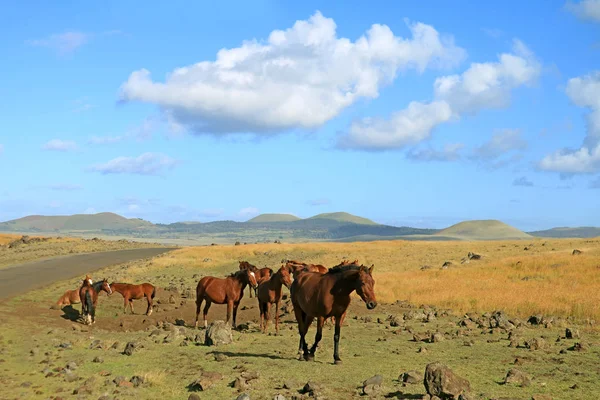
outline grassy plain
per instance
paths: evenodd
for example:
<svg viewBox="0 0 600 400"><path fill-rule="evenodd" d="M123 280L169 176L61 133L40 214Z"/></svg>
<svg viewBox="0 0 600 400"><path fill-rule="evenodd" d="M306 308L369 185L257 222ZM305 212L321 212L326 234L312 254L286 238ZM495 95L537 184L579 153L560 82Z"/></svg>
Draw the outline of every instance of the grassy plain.
<svg viewBox="0 0 600 400"><path fill-rule="evenodd" d="M156 311L150 318L139 314L146 308L139 300L135 304L137 315L123 315L120 295L100 296L96 325L88 328L71 320L80 308L50 311L49 306L66 290L78 285L76 279L60 282L0 304L0 359L0 381L4 388L0 398L33 398L72 397L72 391L84 387L92 393L81 397L95 399L104 394L110 398L187 399L190 384L205 370L222 374L223 378L199 396L203 398L236 398L240 392L229 385L246 369L261 374L245 391L254 399L272 399L278 392L291 399L309 379L322 385L321 393L328 399L360 397L360 382L378 373L384 377L384 387L375 398L420 398L425 392L423 384L404 385L397 380L399 374L412 369L422 373L429 362L441 361L470 381L475 398L488 399L501 397L527 399L543 393L553 399L584 399L600 397L600 369L598 365L600 338L595 322L600 315L597 304L600 240L537 240L525 241L477 242L435 242L389 241L359 243L268 244L182 248L154 258L106 268L98 273L118 281L151 282L159 287ZM277 269L283 259L297 259L331 266L343 259L357 259L366 265L374 264L375 288L381 306L369 312L355 296L342 331L341 352L344 365L332 366L333 330L327 327L314 363L296 361L298 337L292 314L284 315L281 336L264 335L253 329L234 333L234 344L213 348L196 343L196 335L202 340L204 331L190 327L194 318L194 299L182 295L204 275L222 276L237 269L237 260L247 260L256 265ZM509 348L508 332L480 326L468 329L459 324L466 312L476 312L475 319L501 308L519 327L512 329L519 345ZM417 310L437 310L437 317L428 322L408 318L392 328L387 317ZM258 322L256 299L249 299L247 289L237 323ZM519 368L533 379L527 387L501 384L509 368ZM138 388L116 387L112 380L120 375L128 379L137 374L149 380ZM69 361L76 361L79 380L68 382L60 371ZM413 335L437 332L443 333L445 340L434 343L413 341ZM532 314L543 314L550 325L534 326L523 322ZM533 338L544 339L546 345L540 350L530 350L522 344ZM224 318L225 306L213 305L208 317L210 321ZM129 340L142 345L132 356L120 354ZM581 339L564 338L565 327L579 330ZM579 341L591 345L583 352L567 350ZM481 255L481 259L460 263L471 252ZM174 324L179 320L187 326L156 328L166 322ZM101 341L102 349L88 349L95 339ZM225 355L223 361L215 361L216 352ZM315 329L310 327L309 342L313 341ZM407 300L411 305L395 304L396 300ZM70 343L71 347L63 350L59 344ZM446 261L453 263L447 269L441 269ZM49 368L55 376L45 377ZM103 363L91 362L101 356ZM583 252L573 256L574 248ZM173 341L164 340L170 333ZM291 389L282 388L287 381Z"/></svg>

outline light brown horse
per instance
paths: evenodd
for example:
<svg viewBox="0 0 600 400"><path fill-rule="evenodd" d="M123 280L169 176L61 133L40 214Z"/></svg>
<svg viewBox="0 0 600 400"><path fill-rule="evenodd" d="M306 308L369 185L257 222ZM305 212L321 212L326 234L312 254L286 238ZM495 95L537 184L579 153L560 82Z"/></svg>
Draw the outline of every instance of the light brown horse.
<svg viewBox="0 0 600 400"><path fill-rule="evenodd" d="M286 266L291 269L295 280L301 272L317 272L323 274L329 270L325 266L318 264L308 264L303 262L299 262L294 260L286 260Z"/></svg>
<svg viewBox="0 0 600 400"><path fill-rule="evenodd" d="M236 328L236 322L237 310L240 302L243 297L243 291L248 284L254 289L257 285L255 273L248 269L244 269L233 273L225 278L220 278L209 276L203 277L198 283L196 291L197 295L196 300L196 312L195 327L198 327L198 320L202 302L206 301L203 313L204 327L207 328L207 313L212 303L221 304L227 304L227 318L226 322L228 324L233 310L233 314L232 327Z"/></svg>
<svg viewBox="0 0 600 400"><path fill-rule="evenodd" d="M133 300L141 299L145 297L147 300L148 305L145 315L149 316L152 312L152 305L154 297L155 297L156 289L152 284L148 283L137 284L119 283L110 283L110 285L113 291L122 294L124 301L124 314L126 312L128 304L133 315L134 313L133 304Z"/></svg>
<svg viewBox="0 0 600 400"><path fill-rule="evenodd" d="M284 285L289 289L292 283L292 278L289 267L282 266L279 270L268 279L263 280L258 286L257 293L260 315L260 326L263 333L267 333L267 327L270 317L269 313L271 304L275 304L275 321L276 333L279 334L279 307L282 295L282 286Z"/></svg>
<svg viewBox="0 0 600 400"><path fill-rule="evenodd" d="M67 306L75 304L80 304L81 300L79 296L79 291L81 285L78 289L66 290L62 296L59 299L55 305L59 307ZM82 284L88 281L90 285L93 283L92 279L87 274L82 283Z"/></svg>
<svg viewBox="0 0 600 400"><path fill-rule="evenodd" d="M355 291L366 304L368 310L373 310L377 305L372 274L374 266L368 268L363 265L350 264L329 269L325 275L313 272L304 272L293 282L290 292L300 336L299 352L302 351L304 360L313 360L316 349L322 337L322 330L325 318L335 317L334 349L334 363L338 364L342 362L339 356L339 345L341 326L341 318L346 312L351 300L350 294ZM313 346L309 349L305 339L306 334L314 318L317 318L317 330Z"/></svg>
<svg viewBox="0 0 600 400"><path fill-rule="evenodd" d="M273 275L273 269L266 267L260 269L246 261L239 261L239 270L249 270L254 272L257 282L259 282L266 278L268 278ZM252 292L254 291L256 296L256 288L249 287L249 297L251 298L253 297Z"/></svg>
<svg viewBox="0 0 600 400"><path fill-rule="evenodd" d="M81 314L86 324L91 324L95 323L95 312L99 291L105 291L109 296L112 292L111 287L106 279L90 284L91 280L85 279L79 291L79 295L81 300L82 308Z"/></svg>

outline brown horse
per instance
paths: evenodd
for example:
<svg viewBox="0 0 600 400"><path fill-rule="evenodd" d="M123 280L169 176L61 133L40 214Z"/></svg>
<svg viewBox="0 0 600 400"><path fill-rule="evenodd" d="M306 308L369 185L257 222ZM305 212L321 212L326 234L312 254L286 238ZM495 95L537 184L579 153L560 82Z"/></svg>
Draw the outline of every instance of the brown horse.
<svg viewBox="0 0 600 400"><path fill-rule="evenodd" d="M299 262L294 260L286 260L286 266L291 269L293 273L294 279L302 272L317 272L323 274L329 270L325 266L318 264L308 264L303 262Z"/></svg>
<svg viewBox="0 0 600 400"><path fill-rule="evenodd" d="M270 317L269 313L271 304L275 304L275 321L276 333L279 334L279 307L282 295L282 286L284 285L289 289L292 283L292 279L289 268L283 265L279 270L268 279L263 280L258 286L257 291L257 296L259 305L260 317L260 326L265 334Z"/></svg>
<svg viewBox="0 0 600 400"><path fill-rule="evenodd" d="M341 361L339 355L339 345L341 326L341 318L346 312L351 300L350 294L355 291L366 304L368 310L373 310L377 304L374 288L375 283L372 276L373 266L369 268L362 265L351 264L330 268L326 274L307 272L300 274L291 287L291 298L298 326L300 337L299 352L302 351L304 360L313 360L316 349L322 337L322 330L325 319L331 317L335 317L334 349L334 363L338 365ZM317 330L313 346L309 349L305 339L306 334L314 318L317 318Z"/></svg>
<svg viewBox="0 0 600 400"><path fill-rule="evenodd" d="M249 270L255 273L255 277L257 282L259 282L266 278L267 279L274 274L272 268L265 267L260 269L246 261L239 261L239 270ZM251 298L253 297L252 292L254 291L256 296L256 288L249 287L249 297Z"/></svg>
<svg viewBox="0 0 600 400"><path fill-rule="evenodd" d="M202 302L206 301L203 313L204 327L207 328L207 313L212 303L221 304L227 304L227 318L226 322L228 324L233 310L233 314L232 327L236 328L236 322L237 310L240 302L243 297L243 291L248 284L254 289L257 285L255 273L248 269L244 269L233 273L225 278L218 278L210 276L203 277L198 283L196 291L197 295L196 302L196 312L195 327L198 327L198 320Z"/></svg>
<svg viewBox="0 0 600 400"><path fill-rule="evenodd" d="M79 296L79 291L80 287L72 290L66 290L62 296L59 299L55 305L59 307L67 306L75 304L80 304L81 300ZM93 282L89 276L90 275L86 275L86 276L82 282L83 285L87 280L91 286Z"/></svg>
<svg viewBox="0 0 600 400"><path fill-rule="evenodd" d="M86 324L90 324L95 323L95 312L99 291L105 291L109 296L112 292L111 287L106 279L90 284L91 280L86 279L79 290L79 294L82 306L82 310L81 314Z"/></svg>
<svg viewBox="0 0 600 400"><path fill-rule="evenodd" d="M125 314L129 303L131 314L134 314L133 304L133 300L141 299L145 297L148 304L146 314L148 317L152 312L152 300L155 298L156 288L149 283L136 284L120 283L113 283L110 284L113 291L121 294L124 299L124 312Z"/></svg>

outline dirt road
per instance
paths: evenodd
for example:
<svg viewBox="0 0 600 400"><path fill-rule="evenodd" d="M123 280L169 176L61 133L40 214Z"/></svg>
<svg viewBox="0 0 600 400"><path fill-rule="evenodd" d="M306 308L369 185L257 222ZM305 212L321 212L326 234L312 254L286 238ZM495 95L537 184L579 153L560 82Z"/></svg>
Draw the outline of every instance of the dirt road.
<svg viewBox="0 0 600 400"><path fill-rule="evenodd" d="M21 264L0 270L0 301L59 280L69 279L111 265L154 256L174 249L172 248L145 248L102 252L64 256Z"/></svg>

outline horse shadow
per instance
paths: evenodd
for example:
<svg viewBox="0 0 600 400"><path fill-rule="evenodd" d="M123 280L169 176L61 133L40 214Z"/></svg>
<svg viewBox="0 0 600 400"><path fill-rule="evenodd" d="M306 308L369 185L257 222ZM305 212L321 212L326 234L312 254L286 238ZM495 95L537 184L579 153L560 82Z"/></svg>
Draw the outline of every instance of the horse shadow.
<svg viewBox="0 0 600 400"><path fill-rule="evenodd" d="M223 351L213 351L209 353L213 355L220 354L224 355L228 357L245 357L262 358L266 358L276 360L288 360L289 358L284 357L277 355L272 354L256 353L239 352Z"/></svg>
<svg viewBox="0 0 600 400"><path fill-rule="evenodd" d="M395 391L397 392L391 392L387 394L384 395L385 398L390 399L407 399L405 400L413 399L417 400L418 399L422 399L424 395L416 394L406 394L400 391Z"/></svg>
<svg viewBox="0 0 600 400"><path fill-rule="evenodd" d="M71 321L76 322L80 319L81 314L79 310L77 310L70 305L63 307L61 310L64 314L60 316L64 319L66 319Z"/></svg>

